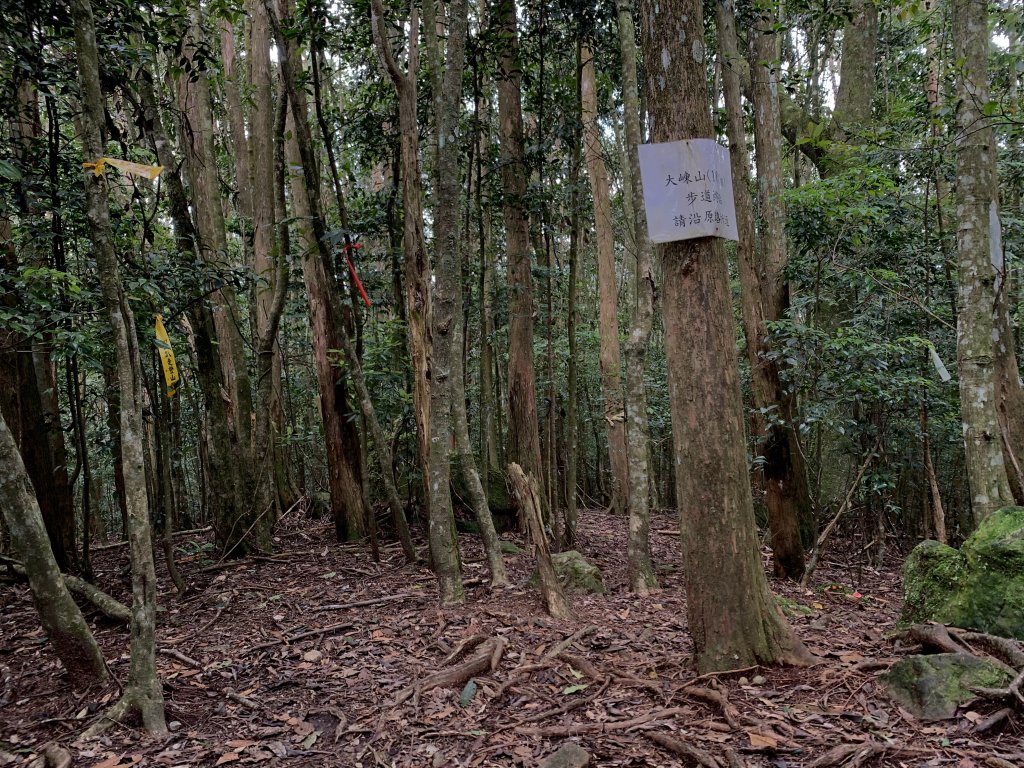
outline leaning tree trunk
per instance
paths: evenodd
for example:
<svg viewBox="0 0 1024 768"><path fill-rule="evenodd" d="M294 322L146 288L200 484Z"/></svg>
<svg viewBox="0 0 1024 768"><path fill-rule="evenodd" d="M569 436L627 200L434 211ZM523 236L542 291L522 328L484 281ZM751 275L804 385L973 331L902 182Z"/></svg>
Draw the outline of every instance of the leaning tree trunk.
<svg viewBox="0 0 1024 768"><path fill-rule="evenodd" d="M647 230L637 148L642 142L636 58L637 52L631 0L617 0L618 25L622 71L626 163L624 173L629 181L632 241L626 247L637 261L634 268L635 300L630 331L625 350L626 364L625 380L627 453L629 488L627 496L629 517L627 551L630 588L639 594L645 594L658 587L650 550L650 488L649 435L645 383L646 358L653 317L655 290L653 256Z"/></svg>
<svg viewBox="0 0 1024 768"><path fill-rule="evenodd" d="M88 171L85 175L87 218L105 307L110 323L115 351L117 379L120 398L120 431L128 522L129 549L132 574L132 618L130 634L130 663L128 677L121 699L90 732L101 729L131 713L138 713L147 732L161 736L167 733L161 684L156 672L156 577L153 557L143 447L141 364L135 333L134 316L122 287L109 215L106 176ZM75 26L75 38L80 90L82 147L84 156L94 161L103 155L104 97L100 87L98 53L92 8L89 0L74 0L71 5Z"/></svg>
<svg viewBox="0 0 1024 768"><path fill-rule="evenodd" d="M702 672L747 666L758 663L805 662L809 656L775 605L761 565L746 465L743 409L735 347L735 330L727 265L720 239L698 238L663 245L663 310L674 444L678 463L676 481L687 588L688 622L693 637L697 669ZM697 0L662 0L657 12L652 0L641 2L641 18L654 20L643 32L644 59L662 67L647 80L654 141L663 142L713 136L704 63L702 4Z"/></svg>
<svg viewBox="0 0 1024 768"><path fill-rule="evenodd" d="M600 346L599 358L604 409L603 416L608 442L609 463L611 470L611 488L609 511L621 514L628 506L629 485L625 438L626 431L621 372L621 357L618 322L618 284L615 273L614 236L607 169L604 162L599 127L595 68L591 51L585 43L581 48L581 97L584 152L587 164L593 202L597 250Z"/></svg>
<svg viewBox="0 0 1024 768"><path fill-rule="evenodd" d="M775 574L782 577L798 580L804 572L804 553L802 540L811 543L815 534L805 464L793 422L796 416L795 394L786 388L770 344L767 323L784 319L789 306L789 287L786 276L787 262L781 129L778 101L778 37L773 31L774 19L763 13L749 32L757 173L760 233L754 289L744 294L760 304L760 312L744 312L744 318L754 320L746 329L755 404L760 411L769 415L762 452L768 514Z"/></svg>
<svg viewBox="0 0 1024 768"><path fill-rule="evenodd" d="M957 342L961 406L971 507L977 523L999 508L1013 503L1003 451L996 399L994 353L997 326L994 321L994 269L1001 268L1002 252L999 245L998 190L994 156L997 150L990 120L983 111L989 99L986 64L988 49L988 25L987 4L981 0L954 0L952 9L955 58L964 64L957 68L957 199L959 286Z"/></svg>
<svg viewBox="0 0 1024 768"><path fill-rule="evenodd" d="M0 413L0 510L29 580L30 589L46 636L69 675L73 688L81 688L107 680L108 674L104 658L78 607L72 599L55 560L42 516L23 462L10 430Z"/></svg>

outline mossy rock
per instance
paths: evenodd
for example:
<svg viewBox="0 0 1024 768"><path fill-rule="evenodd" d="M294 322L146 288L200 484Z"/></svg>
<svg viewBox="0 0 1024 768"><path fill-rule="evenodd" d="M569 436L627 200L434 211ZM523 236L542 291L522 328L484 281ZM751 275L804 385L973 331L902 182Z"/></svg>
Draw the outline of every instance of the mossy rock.
<svg viewBox="0 0 1024 768"><path fill-rule="evenodd" d="M934 621L1024 640L1024 507L1008 507L994 513L981 524L959 551L933 541L923 542L912 552L903 569L904 597L903 623Z"/></svg>
<svg viewBox="0 0 1024 768"><path fill-rule="evenodd" d="M526 550L524 550L513 542L505 540L500 540L500 549L503 554L516 555L524 554Z"/></svg>
<svg viewBox="0 0 1024 768"><path fill-rule="evenodd" d="M959 706L976 698L971 689L976 687L1005 688L1011 680L1011 674L989 661L964 653L942 654L909 656L897 662L880 679L889 696L901 706L920 720L942 720L954 717Z"/></svg>
<svg viewBox="0 0 1024 768"><path fill-rule="evenodd" d="M595 565L586 560L582 554L574 550L565 552L555 553L551 555L553 565L560 583L564 588L575 591L604 594L603 576L601 570ZM539 573L535 569L529 581L529 585L536 586L539 582Z"/></svg>
<svg viewBox="0 0 1024 768"><path fill-rule="evenodd" d="M902 621L907 624L929 621L944 621L945 612L950 596L957 593L966 577L965 558L958 550L936 541L927 540L915 547L904 564L902 573L904 598Z"/></svg>
<svg viewBox="0 0 1024 768"><path fill-rule="evenodd" d="M481 475L481 480L484 484L489 506L496 530L500 533L516 529L517 525L517 510L507 486L507 477L499 470L493 467L488 469L486 478ZM451 459L451 484L455 497L453 501L472 516L472 511L469 506L469 495L461 469L460 457L453 455ZM475 521L459 519L457 522L460 530L478 533L479 528Z"/></svg>

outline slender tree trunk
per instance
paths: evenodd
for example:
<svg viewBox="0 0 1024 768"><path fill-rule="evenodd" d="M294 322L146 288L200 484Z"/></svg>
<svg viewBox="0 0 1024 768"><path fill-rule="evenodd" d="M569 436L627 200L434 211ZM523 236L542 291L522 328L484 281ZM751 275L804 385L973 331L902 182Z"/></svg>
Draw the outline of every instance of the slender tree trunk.
<svg viewBox="0 0 1024 768"><path fill-rule="evenodd" d="M326 447L329 488L336 533L339 541L361 538L367 534L371 512L364 504L361 454L358 435L352 422L348 400L348 376L331 352L341 348L338 331L333 327L328 293L337 291L324 269L309 221L311 214L293 122L295 113L301 121L307 119L304 103L291 111L286 152L291 175L290 183L291 195L299 237L304 281L309 298L310 329L313 339L313 349L320 395L319 403ZM340 304L341 296L334 298Z"/></svg>
<svg viewBox="0 0 1024 768"><path fill-rule="evenodd" d="M258 280L255 291L254 310L254 346L259 347L269 330L278 326L280 319L274 317L279 279L287 279L287 273L282 277L279 268L282 244L277 240L278 224L275 197L275 116L279 111L274 104L270 50L270 22L263 0L247 0L250 19L248 54L250 85L253 90L253 103L249 123L249 144L252 150L253 268ZM265 360L257 360L256 396L254 403L256 432L264 432L268 445L261 445L256 434L253 439L254 467L257 478L258 517L248 537L256 548L266 551L270 544L270 529L278 512L290 507L295 498L287 468L287 451L277 443L284 428L281 353L276 331ZM265 455L267 463L261 463L260 455Z"/></svg>
<svg viewBox="0 0 1024 768"><path fill-rule="evenodd" d="M607 170L603 159L598 120L595 67L590 49L585 43L581 49L582 67L581 81L583 142L593 201L597 251L600 346L599 356L604 407L603 418L607 435L611 481L610 512L623 513L628 507L628 469L626 455L626 429L621 370L621 358L618 323L618 286L615 271L614 236Z"/></svg>
<svg viewBox="0 0 1024 768"><path fill-rule="evenodd" d="M134 316L122 288L108 209L106 176L85 172L85 183L89 227L106 311L110 322L116 355L117 378L120 397L120 428L128 518L129 549L132 573L132 612L129 674L122 696L95 731L131 712L138 713L147 732L159 736L167 734L161 685L156 673L156 578L153 557L143 450L141 363L135 332ZM75 38L80 90L82 147L85 158L96 159L103 155L104 97L100 88L98 54L92 9L89 0L72 0L71 9L75 24Z"/></svg>
<svg viewBox="0 0 1024 768"><path fill-rule="evenodd" d="M735 348L735 334L727 265L720 239L698 238L663 245L663 309L674 442L678 466L676 479L687 587L688 622L694 642L696 665L701 672L746 666L757 663L806 662L809 656L773 601L760 561L745 454L742 404ZM643 33L644 60L654 64L647 81L654 142L713 136L704 63L702 4L697 0L672 0L655 10L652 0L642 0L641 18L654 20ZM687 82L685 90L675 86Z"/></svg>
<svg viewBox="0 0 1024 768"><path fill-rule="evenodd" d="M380 0L372 0L371 5L374 40L381 60L392 81L398 96L404 219L403 239L406 319L408 326L413 378L413 399L417 428L419 459L425 481L429 477L430 431L429 409L431 400L430 389L432 380L431 357L431 276L423 226L422 201L420 178L416 80L419 67L419 16L415 2L410 6L409 39L407 72L401 71L395 60L386 30L383 6Z"/></svg>
<svg viewBox="0 0 1024 768"><path fill-rule="evenodd" d="M795 394L784 386L776 359L769 344L767 323L784 319L789 306L789 287L786 277L787 266L781 124L778 105L778 35L772 31L775 21L770 15L761 14L749 34L759 204L760 244L756 258L757 283L751 293L761 306L758 322L746 328L750 357L755 406L768 416L762 455L774 569L777 576L798 580L804 572L803 540L812 544L815 532L805 465L794 422L797 415Z"/></svg>
<svg viewBox="0 0 1024 768"><path fill-rule="evenodd" d="M975 522L980 522L995 510L1013 503L1003 453L995 383L994 348L1002 339L994 315L997 273L1003 268L998 211L998 183L995 170L996 147L990 121L983 110L989 99L987 78L988 28L987 4L978 0L954 0L952 30L956 60L963 61L956 78L958 139L957 146L957 204L959 268L959 286L957 346L960 381L961 406L971 503Z"/></svg>
<svg viewBox="0 0 1024 768"><path fill-rule="evenodd" d="M632 241L627 243L627 250L636 262L633 270L635 295L630 331L625 350L626 439L629 487L628 498L629 532L627 547L630 588L640 594L647 594L658 586L651 557L649 540L650 500L649 432L647 418L645 374L648 343L651 331L655 298L655 285L652 249L647 230L637 148L642 142L636 61L637 57L636 38L631 0L616 0L622 74L625 143L624 176L628 183Z"/></svg>
<svg viewBox="0 0 1024 768"><path fill-rule="evenodd" d="M206 302L197 302L189 310L196 351L196 376L205 404L205 429L200 437L202 463L208 470L202 489L207 508L211 511L215 533L219 541L228 541L227 533L249 514L253 480L240 457L249 455L248 446L243 447L224 396L224 382L229 380L222 367L225 360L217 332L214 312ZM165 167L163 181L168 192L169 210L174 226L177 249L189 263L198 249L196 229L190 215L188 198L178 170L179 164L171 148L158 107L153 79L148 71L143 70L136 82L142 108L141 125L151 142L159 163Z"/></svg>
<svg viewBox="0 0 1024 768"><path fill-rule="evenodd" d="M483 192L485 179L484 160L490 147L489 136L491 108L487 93L488 85L476 56L474 63L475 114L478 133L476 160L475 202L478 225L478 243L480 259L480 306L481 328L480 355L480 401L481 461L485 477L493 470L501 469L496 413L501 398L496 385L495 374L497 362L494 345L495 332L493 310L494 255L491 246L492 221L489 208L484 207ZM486 0L480 0L478 8L479 18L484 19Z"/></svg>
<svg viewBox="0 0 1024 768"><path fill-rule="evenodd" d="M40 509L35 499L30 480L10 430L0 413L0 511L29 579L30 589L44 630L50 643L68 673L73 687L81 688L108 679L108 673L102 654L81 613L68 591L54 557Z"/></svg>
<svg viewBox="0 0 1024 768"><path fill-rule="evenodd" d="M508 262L509 304L509 362L508 385L509 419L509 458L542 483L543 471L536 404L536 385L533 354L533 313L534 309L528 214L526 210L526 185L529 173L524 159L521 90L522 71L519 60L515 0L500 0L495 11L495 22L501 54L498 64L499 120L500 124L503 206ZM540 498L546 498L545 488L541 487Z"/></svg>
<svg viewBox="0 0 1024 768"><path fill-rule="evenodd" d="M565 496L564 527L561 545L564 552L574 549L578 518L577 495L578 473L578 357L577 322L579 253L580 245L579 177L582 160L581 141L573 141L569 172L570 206L569 218L570 222L569 267L567 294L567 325L568 347L567 373L566 415L563 421L565 434ZM576 106L581 110L582 83L581 78L582 44L578 39L576 54Z"/></svg>
<svg viewBox="0 0 1024 768"><path fill-rule="evenodd" d="M219 270L228 270L234 265L230 263L214 143L214 125L210 90L207 73L193 71L178 77L176 87L180 115L179 138L191 191L190 198L195 215L198 255L209 265ZM253 400L242 331L244 322L233 287L226 285L211 295L221 367L225 374L225 387L230 399L228 405L237 434L243 470L251 466ZM245 204L238 207L251 210L251 183L248 178L249 170L248 145L243 131L239 145L237 137L235 149L241 174L237 180L240 197L245 197ZM226 87L229 115L233 115L233 97L237 97L237 84L234 80L233 37L228 37L229 46L225 55ZM194 59L196 45L202 42L201 19L192 23L184 50L185 58ZM235 120L242 121L240 101L237 114L228 121L234 129ZM247 224L242 222L243 233Z"/></svg>
<svg viewBox="0 0 1024 768"><path fill-rule="evenodd" d="M416 561L416 556L407 522L398 495L394 480L392 459L388 443L380 426L362 370L361 362L344 323L340 300L335 292L327 292L328 306L333 326L336 331L350 371L364 418L370 428L381 469L388 500L405 556L409 562ZM331 255L325 239L326 232L319 194L310 194L311 190L319 191L320 187L318 170L308 123L304 120L294 121L294 135L302 166L312 236L325 274L330 269ZM275 36L279 50L285 52L281 59L282 77L288 101L293 106L302 103L297 82L299 59L293 41L286 37L275 19Z"/></svg>
<svg viewBox="0 0 1024 768"><path fill-rule="evenodd" d="M435 280L433 298L433 348L431 394L431 485L430 526L433 550L442 552L448 561L447 572L440 572L442 602L462 602L461 576L458 570L458 550L449 544L455 535L451 512L449 444L454 440L459 469L463 475L483 541L493 585L503 585L508 583L499 543L469 443L465 398L463 355L462 271L463 239L459 230L459 212L461 138L459 128L466 37L468 31L467 0L454 0L449 7L447 47L442 75L435 28L428 24L427 35L432 59L439 74L433 81L435 114L434 171L437 204L434 211Z"/></svg>

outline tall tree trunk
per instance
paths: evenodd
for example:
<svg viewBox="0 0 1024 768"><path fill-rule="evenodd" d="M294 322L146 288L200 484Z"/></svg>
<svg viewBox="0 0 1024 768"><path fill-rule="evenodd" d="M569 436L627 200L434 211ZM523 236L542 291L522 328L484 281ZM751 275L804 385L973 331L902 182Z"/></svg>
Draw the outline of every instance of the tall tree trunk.
<svg viewBox="0 0 1024 768"><path fill-rule="evenodd" d="M805 464L794 422L797 416L795 393L784 386L776 358L767 339L769 333L767 323L784 319L789 306L789 287L786 276L787 263L781 126L778 97L779 52L777 35L773 30L776 20L762 12L749 34L759 211L760 237L756 267L757 282L752 296L762 305L756 323L746 328L748 347L753 348L750 357L755 406L768 416L762 454L774 569L777 576L798 580L804 572L803 542L813 543L815 531Z"/></svg>
<svg viewBox="0 0 1024 768"><path fill-rule="evenodd" d="M629 531L627 549L630 589L640 594L646 594L658 586L651 557L649 536L650 514L650 495L649 436L645 382L646 361L655 299L655 285L652 249L647 230L637 148L642 142L637 72L636 68L637 52L631 0L616 0L622 77L626 162L624 166L624 176L628 183L632 241L627 242L627 251L635 260L633 271L635 292L630 331L625 350L626 439L629 488L628 497Z"/></svg>
<svg viewBox="0 0 1024 768"><path fill-rule="evenodd" d="M372 400L363 375L361 362L344 323L341 303L336 292L328 292L326 296L332 324L336 331L350 371L364 418L371 431L382 473L388 500L406 559L412 563L416 557L409 529L394 481L391 453L373 406ZM313 241L325 274L330 274L331 254L325 238L326 230L318 193L320 188L319 175L309 127L305 120L294 121L294 135L301 162ZM281 28L282 24L275 19L275 36L279 50L285 54L281 57L282 79L289 103L294 110L296 104L302 104L297 78L300 62L293 40L286 37ZM281 18L287 22L288 16L283 13ZM270 0L261 0L269 5Z"/></svg>
<svg viewBox="0 0 1024 768"><path fill-rule="evenodd" d="M161 684L156 672L156 577L153 556L143 446L141 363L135 332L134 316L122 288L109 215L106 176L85 172L85 183L89 227L105 307L110 323L115 350L118 387L120 396L120 429L128 519L128 532L132 577L132 618L130 634L130 663L128 677L122 696L97 727L102 728L130 713L138 713L146 731L159 737L167 733ZM105 153L100 129L104 124L104 97L101 90L94 20L90 0L72 0L71 9L75 25L75 39L80 91L82 148L84 156L94 161Z"/></svg>
<svg viewBox="0 0 1024 768"><path fill-rule="evenodd" d="M29 579L30 589L46 636L69 675L73 687L81 688L107 680L108 673L102 654L81 613L68 591L53 555L40 508L35 499L31 483L11 432L0 413L0 511Z"/></svg>
<svg viewBox="0 0 1024 768"><path fill-rule="evenodd" d="M254 345L257 349L273 326L275 333L265 360L257 360L257 369L264 366L266 374L259 373L256 380L255 431L264 433L268 445L260 445L256 434L253 438L254 459L266 454L266 465L255 459L253 465L257 478L258 518L249 537L256 549L269 549L271 527L277 512L289 508L294 499L287 468L287 451L277 443L284 428L281 354L276 332L280 319L274 317L278 279L287 279L287 271L282 278L279 268L281 243L277 241L278 221L275 199L275 114L270 53L270 22L263 0L247 0L250 19L248 57L253 103L249 123L249 144L252 150L253 268L258 280L255 291L254 312Z"/></svg>
<svg viewBox="0 0 1024 768"><path fill-rule="evenodd" d="M309 298L310 328L320 396L319 403L327 456L328 483L336 532L339 541L361 538L368 533L371 510L364 505L361 452L348 398L348 375L331 352L341 348L339 333L333 326L329 293L338 293L320 260L310 221L310 207L293 120L307 120L305 103L289 110L288 139L286 149L288 165L291 174L290 188L302 256L303 277ZM334 298L340 304L340 295Z"/></svg>
<svg viewBox="0 0 1024 768"><path fill-rule="evenodd" d="M703 672L761 663L803 663L809 656L775 605L760 563L745 453L742 402L735 348L735 332L727 266L720 239L698 238L663 245L663 310L674 443L678 466L676 480L687 587L688 620L695 647L696 667ZM642 0L641 18L654 20L643 32L644 59L654 68L647 81L654 142L713 136L704 62L702 4L697 0L672 0L655 10L652 0Z"/></svg>
<svg viewBox="0 0 1024 768"><path fill-rule="evenodd" d="M986 63L989 43L987 3L980 0L953 0L952 33L956 60L964 63L957 70L957 198L959 285L957 343L961 405L972 512L977 523L994 511L1013 502L1003 454L995 378L995 347L1005 334L994 317L997 274L1003 269L998 210L998 183L995 165L996 146L990 120L983 111L989 99Z"/></svg>
<svg viewBox="0 0 1024 768"><path fill-rule="evenodd" d="M464 383L462 268L464 240L459 230L459 217L461 136L459 129L466 36L468 32L468 3L464 0L454 0L449 7L447 46L442 74L435 26L428 24L426 32L432 59L437 66L439 76L433 80L435 116L434 157L434 185L437 192L437 204L434 211L435 283L433 297L433 346L431 394L431 482L430 533L438 542L431 547L443 552L449 560L448 573L440 573L442 602L461 601L461 577L458 571L457 546L452 553L447 551L455 534L451 511L449 444L454 441L459 470L463 476L482 538L493 585L506 585L508 581L494 525L469 443Z"/></svg>
<svg viewBox="0 0 1024 768"><path fill-rule="evenodd" d="M597 248L600 346L599 358L604 406L603 418L607 435L611 481L610 512L621 513L627 509L629 485L626 452L626 429L621 371L621 358L618 323L618 285L615 272L614 237L608 179L600 137L595 70L592 53L585 43L581 49L582 66L581 89L583 143L592 194Z"/></svg>
<svg viewBox="0 0 1024 768"><path fill-rule="evenodd" d="M208 73L192 71L177 78L176 89L180 115L179 140L191 191L191 200L195 215L198 254L209 266L225 271L233 266L228 260L228 248L214 143L214 123ZM211 295L221 362L233 425L238 435L238 448L244 452L240 457L245 469L251 465L253 401L242 330L244 322L233 287L226 285ZM185 58L194 60L196 46L202 43L201 18L191 24L184 48ZM229 115L233 109L231 94L238 89L233 79L233 38L229 38L232 47L225 55L225 70L232 73L226 80ZM235 153L239 156L238 165L248 174L248 146L243 132L240 146L236 140ZM240 196L247 198L245 208L251 208L251 181L241 176L237 181ZM229 121L234 128L234 121L242 119L240 114Z"/></svg>
<svg viewBox="0 0 1024 768"><path fill-rule="evenodd" d="M410 7L408 59L407 71L403 73L395 60L385 25L384 11L380 0L371 1L374 40L381 60L392 81L398 96L404 219L403 240L406 318L408 326L413 378L413 400L417 429L419 459L425 483L429 475L431 381L431 276L423 226L419 157L416 80L419 67L419 17L415 2Z"/></svg>
<svg viewBox="0 0 1024 768"><path fill-rule="evenodd" d="M579 254L581 237L579 207L579 177L582 160L581 142L577 140L572 143L569 171L570 207L569 218L570 228L566 331L568 339L566 414L563 420L565 449L565 474L564 525L561 546L564 551L574 549L578 518L577 495L579 451L578 438L578 344L577 335ZM576 108L581 110L582 85L581 80L582 42L577 39L576 62Z"/></svg>
<svg viewBox="0 0 1024 768"><path fill-rule="evenodd" d="M474 91L475 121L478 132L476 159L475 203L478 225L478 242L480 262L480 307L481 331L479 369L480 373L480 423L481 461L485 476L501 467L496 413L501 399L495 379L497 360L494 343L493 287L495 259L491 244L492 221L489 208L484 207L483 193L486 175L484 159L490 148L489 133L491 118L491 105L488 96L488 83L480 65L479 55L474 58ZM478 0L478 14L482 20L486 13L486 0Z"/></svg>
<svg viewBox="0 0 1024 768"><path fill-rule="evenodd" d="M500 57L498 65L499 121L500 125L503 208L508 262L509 302L509 366L508 381L510 461L521 465L525 472L543 483L543 473L536 402L536 385L533 354L533 292L528 215L526 209L526 186L529 173L524 159L521 90L522 71L519 63L516 0L499 0L493 21L497 28ZM546 499L546 490L541 486L540 497Z"/></svg>
<svg viewBox="0 0 1024 768"><path fill-rule="evenodd" d="M212 515L215 534L222 543L231 537L227 534L248 516L253 499L250 494L254 481L250 473L251 467L244 466L251 447L240 445L241 439L224 398L225 382L231 380L222 367L225 358L218 334L214 312L206 302L197 302L189 310L196 348L196 377L204 399L206 434L199 438L205 445L205 463L209 469L203 489L206 503ZM137 80L143 130L151 142L159 164L164 166L163 182L168 190L169 213L173 222L178 253L189 259L199 250L197 232L189 211L189 201L178 170L179 164L172 150L158 106L153 77L144 69ZM250 429L247 423L246 436Z"/></svg>

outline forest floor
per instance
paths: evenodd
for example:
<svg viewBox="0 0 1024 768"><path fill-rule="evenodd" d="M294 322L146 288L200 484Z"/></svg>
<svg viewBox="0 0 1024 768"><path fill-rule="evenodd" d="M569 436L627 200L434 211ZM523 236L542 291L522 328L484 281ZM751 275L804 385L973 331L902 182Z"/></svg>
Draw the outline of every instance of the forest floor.
<svg viewBox="0 0 1024 768"><path fill-rule="evenodd" d="M58 741L75 755L74 765L108 768L131 765L390 766L534 766L568 740L580 743L596 766L688 766L700 764L775 768L838 765L836 748L851 744L843 765L981 767L994 756L1024 766L1024 724L1018 721L978 736L973 725L996 707L964 708L956 721L919 723L884 696L876 675L908 650L892 637L900 605L898 563L879 571L827 556L807 591L789 583L772 582L794 626L819 662L808 669L755 668L700 678L693 674L675 515L658 515L651 536L663 591L642 600L625 591L625 520L593 512L581 516L578 549L603 569L607 595L572 595L581 621L568 626L545 616L537 591L525 585L534 564L531 554L506 556L516 588L490 593L477 537L461 536L468 598L464 607L439 610L434 579L426 567L405 565L398 546L385 545L375 563L365 546L336 544L331 526L286 518L269 557L210 567L206 534L177 537L180 569L194 591L179 600L162 570L158 659L172 734L165 740L147 740L129 726L117 726L95 741L75 744L75 738L118 693L115 689L74 693L40 629L26 586L0 586L0 754L16 755L27 764L48 742ZM438 671L502 643L496 639L458 655L462 641L502 638L505 650L495 671L478 673L471 684L401 694ZM95 553L96 583L127 600L127 549L114 547ZM115 677L124 680L128 665L126 628L90 616ZM703 753L682 757L656 742L666 735Z"/></svg>

